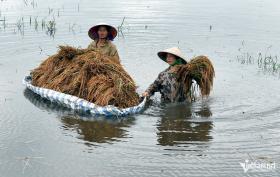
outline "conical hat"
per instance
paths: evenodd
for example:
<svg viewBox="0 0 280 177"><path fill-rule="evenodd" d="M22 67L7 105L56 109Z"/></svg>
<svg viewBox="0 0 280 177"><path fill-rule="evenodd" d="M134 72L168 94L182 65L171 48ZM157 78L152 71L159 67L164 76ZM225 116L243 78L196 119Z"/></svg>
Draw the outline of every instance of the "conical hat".
<svg viewBox="0 0 280 177"><path fill-rule="evenodd" d="M187 62L181 51L178 47L171 47L173 48L169 48L162 51L159 51L158 54L159 58L166 62L166 57L167 53L172 54L176 56L181 59L184 64L188 63Z"/></svg>
<svg viewBox="0 0 280 177"><path fill-rule="evenodd" d="M98 38L98 34L97 32L99 27L102 26L106 26L110 28L110 31L109 31L111 34L112 39L110 40L113 40L117 35L117 29L114 27L108 24L104 23L99 23L89 29L88 34L90 38L94 40Z"/></svg>

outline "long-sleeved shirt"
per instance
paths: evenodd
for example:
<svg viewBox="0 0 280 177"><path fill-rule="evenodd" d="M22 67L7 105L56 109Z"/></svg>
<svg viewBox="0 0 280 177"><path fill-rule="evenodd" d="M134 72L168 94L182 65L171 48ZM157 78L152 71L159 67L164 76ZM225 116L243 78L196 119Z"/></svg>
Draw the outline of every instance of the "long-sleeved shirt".
<svg viewBox="0 0 280 177"><path fill-rule="evenodd" d="M178 82L176 76L176 74L171 70L171 66L159 74L156 80L150 85L146 91L149 95L149 97L153 95L156 92L160 92L162 101L167 102L182 102L188 100L189 100L189 94L187 94L185 93L183 83Z"/></svg>
<svg viewBox="0 0 280 177"><path fill-rule="evenodd" d="M88 47L88 49L95 50L100 52L105 55L112 57L115 62L120 63L120 61L117 49L116 48L116 47L111 41L107 40L103 45L97 46L97 42L99 41L93 41Z"/></svg>

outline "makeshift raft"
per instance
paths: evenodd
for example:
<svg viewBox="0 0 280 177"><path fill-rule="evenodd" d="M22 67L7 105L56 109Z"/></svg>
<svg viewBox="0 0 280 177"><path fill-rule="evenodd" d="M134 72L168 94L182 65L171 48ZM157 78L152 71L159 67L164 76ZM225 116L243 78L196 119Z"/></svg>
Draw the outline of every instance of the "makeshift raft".
<svg viewBox="0 0 280 177"><path fill-rule="evenodd" d="M72 95L66 94L56 91L53 90L40 87L37 87L31 84L32 82L32 77L29 75L23 79L23 84L29 89L35 93L46 99L72 109L75 110L83 112L87 112L93 115L110 116L125 116L127 115L140 113L144 108L146 102L146 98L145 98L137 105L132 107L124 108L119 108L111 105L103 106L99 106L93 103Z"/></svg>

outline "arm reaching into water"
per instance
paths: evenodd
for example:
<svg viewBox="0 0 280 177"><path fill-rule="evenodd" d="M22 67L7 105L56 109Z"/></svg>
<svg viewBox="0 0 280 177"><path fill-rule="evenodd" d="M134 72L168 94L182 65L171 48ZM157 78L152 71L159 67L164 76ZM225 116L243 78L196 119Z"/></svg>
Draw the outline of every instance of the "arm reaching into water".
<svg viewBox="0 0 280 177"><path fill-rule="evenodd" d="M156 92L158 92L161 87L162 79L162 73L160 73L157 78L148 88L148 89L141 95L145 97L149 97L151 96Z"/></svg>

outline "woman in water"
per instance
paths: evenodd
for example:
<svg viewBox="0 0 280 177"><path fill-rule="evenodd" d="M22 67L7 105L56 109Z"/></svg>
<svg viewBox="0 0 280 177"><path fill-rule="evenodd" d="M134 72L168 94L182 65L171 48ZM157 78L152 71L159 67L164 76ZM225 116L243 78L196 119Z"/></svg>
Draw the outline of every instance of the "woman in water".
<svg viewBox="0 0 280 177"><path fill-rule="evenodd" d="M155 81L148 88L141 96L148 97L152 96L155 92L160 92L162 101L167 102L182 102L188 100L189 100L189 96L185 93L183 83L178 81L178 79L176 75L176 66L179 65L186 64L187 62L184 58L181 51L176 47L174 47L158 52L158 57L170 65L169 66L169 67L160 73Z"/></svg>
<svg viewBox="0 0 280 177"><path fill-rule="evenodd" d="M90 38L94 40L88 47L88 49L98 51L105 55L110 56L115 62L120 63L118 52L115 45L111 42L117 36L117 32L116 28L112 26L105 23L100 23L96 25L89 29L88 34Z"/></svg>

